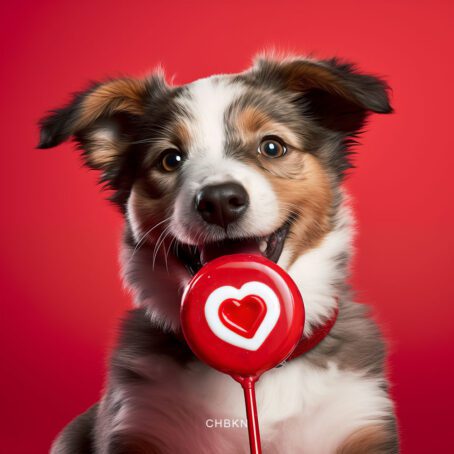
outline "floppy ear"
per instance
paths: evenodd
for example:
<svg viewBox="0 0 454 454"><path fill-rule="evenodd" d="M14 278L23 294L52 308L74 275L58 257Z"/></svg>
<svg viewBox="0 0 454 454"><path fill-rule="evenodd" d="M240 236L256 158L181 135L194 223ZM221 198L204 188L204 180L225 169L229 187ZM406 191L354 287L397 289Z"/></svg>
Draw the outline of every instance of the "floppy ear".
<svg viewBox="0 0 454 454"><path fill-rule="evenodd" d="M78 142L79 146L84 152L85 163L92 168L108 171L117 164L130 144L133 134L134 125L144 114L151 97L158 90L163 90L166 86L162 77L156 75L146 79L121 78L94 84L86 91L75 94L72 100L67 106L53 111L40 121L40 141L38 147L42 149L56 146L72 137Z"/></svg>
<svg viewBox="0 0 454 454"><path fill-rule="evenodd" d="M264 58L259 58L255 63L252 74L256 81L263 84L270 84L275 88L287 90L295 94L295 101L301 104L304 113L311 117L322 126L328 129L352 135L362 128L367 117L371 112L380 113L392 113L388 95L389 87L383 80L375 76L358 73L353 65L340 62L336 59L317 61L297 58L280 61Z"/></svg>
<svg viewBox="0 0 454 454"><path fill-rule="evenodd" d="M100 179L105 187L115 191L109 198L123 210L140 163L140 147L136 144L136 132L141 125L145 114L151 111L156 99L170 91L162 75L158 73L146 79L121 78L94 84L86 91L75 94L71 102L62 108L53 111L40 121L40 140L38 148L51 148L73 137L82 151L85 164L90 167L102 171Z"/></svg>

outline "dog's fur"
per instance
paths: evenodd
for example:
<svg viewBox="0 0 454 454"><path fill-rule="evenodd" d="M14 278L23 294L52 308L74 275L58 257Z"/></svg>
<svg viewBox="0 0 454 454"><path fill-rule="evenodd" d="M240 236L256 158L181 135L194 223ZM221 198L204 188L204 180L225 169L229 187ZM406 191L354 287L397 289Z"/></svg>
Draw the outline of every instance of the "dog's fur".
<svg viewBox="0 0 454 454"><path fill-rule="evenodd" d="M119 345L112 354L105 393L99 402L68 425L54 442L52 454L225 453L248 453L247 429L209 426L207 420L244 420L244 405L241 387L230 378L197 361L179 333L179 305L183 288L191 277L176 249L191 251L201 244L233 238L265 238L288 222L290 226L278 263L293 277L304 297L306 309L306 334L329 317L339 299L339 317L330 335L310 352L264 374L256 386L264 453L344 454L363 453L398 453L398 435L384 367L385 351L383 340L366 307L353 302L348 282L354 225L347 195L341 185L346 170L350 168L350 149L370 112L391 113L386 84L377 77L361 74L353 66L334 59L321 61L313 58L260 56L249 70L239 74L214 76L182 86L169 86L160 70L145 79L121 78L97 84L76 95L70 104L42 119L40 148L53 147L73 136L78 143L87 165L102 172L102 178L125 217L125 232L121 255L125 283L134 293L136 306L123 321ZM225 229L205 222L194 209L194 195L203 185L235 180L246 188L250 201L246 214ZM269 159L256 151L262 138L271 134L285 141L288 151L282 158ZM185 158L180 170L165 173L158 161L168 148L181 150Z"/></svg>

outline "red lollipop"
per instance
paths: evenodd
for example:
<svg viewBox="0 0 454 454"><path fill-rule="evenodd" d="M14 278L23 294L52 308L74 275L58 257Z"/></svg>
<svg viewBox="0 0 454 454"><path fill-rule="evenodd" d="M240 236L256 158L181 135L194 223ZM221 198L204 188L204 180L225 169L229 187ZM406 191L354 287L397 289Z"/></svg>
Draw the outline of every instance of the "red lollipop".
<svg viewBox="0 0 454 454"><path fill-rule="evenodd" d="M287 273L274 263L260 256L245 254L234 254L214 259L202 268L189 283L183 295L181 310L181 325L184 336L189 346L197 357L214 368L230 375L242 384L245 394L251 452L260 453L260 442L255 401L254 384L262 373L280 364L292 353L301 338L304 325L304 307L302 298L298 289Z"/></svg>

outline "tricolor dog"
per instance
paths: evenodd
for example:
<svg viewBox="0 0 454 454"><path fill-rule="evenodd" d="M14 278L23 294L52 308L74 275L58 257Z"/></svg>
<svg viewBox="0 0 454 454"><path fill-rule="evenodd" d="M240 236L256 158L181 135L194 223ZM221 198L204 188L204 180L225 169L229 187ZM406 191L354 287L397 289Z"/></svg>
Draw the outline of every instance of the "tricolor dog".
<svg viewBox="0 0 454 454"><path fill-rule="evenodd" d="M241 387L230 378L196 360L180 334L179 315L182 292L194 273L210 260L228 254L242 252L264 255L288 272L303 295L306 311L305 335L310 335L338 310L338 317L329 335L308 352L264 374L256 386L263 450L265 454L397 453L399 444L393 403L388 392L383 339L366 306L355 303L348 284L354 222L347 195L341 184L350 166L351 147L370 113L391 113L387 84L379 78L358 72L354 66L335 60L318 60L310 58L261 56L243 73L211 76L182 86L170 85L160 70L145 78L118 78L99 83L74 96L69 105L54 111L41 121L41 148L53 147L71 138L79 145L86 165L101 172L101 180L112 192L111 199L124 214L125 228L121 249L122 273L126 285L132 290L136 307L125 318L116 350L112 354L104 393L100 401L74 420L63 430L52 447L52 454L184 454L248 453L247 428L233 421L244 421L244 403Z"/></svg>

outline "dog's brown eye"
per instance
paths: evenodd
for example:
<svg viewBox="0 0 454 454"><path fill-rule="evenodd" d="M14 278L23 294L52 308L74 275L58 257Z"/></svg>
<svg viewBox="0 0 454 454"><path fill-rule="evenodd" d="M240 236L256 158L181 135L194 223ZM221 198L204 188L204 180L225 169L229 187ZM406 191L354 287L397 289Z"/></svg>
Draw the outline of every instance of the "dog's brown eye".
<svg viewBox="0 0 454 454"><path fill-rule="evenodd" d="M264 138L260 144L258 150L258 152L268 158L277 158L281 157L286 154L287 150L286 146L282 140L276 137L269 136Z"/></svg>
<svg viewBox="0 0 454 454"><path fill-rule="evenodd" d="M160 163L162 170L168 172L172 172L177 170L181 165L183 161L183 154L179 150L175 149L170 149L163 153Z"/></svg>

